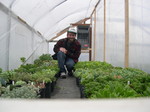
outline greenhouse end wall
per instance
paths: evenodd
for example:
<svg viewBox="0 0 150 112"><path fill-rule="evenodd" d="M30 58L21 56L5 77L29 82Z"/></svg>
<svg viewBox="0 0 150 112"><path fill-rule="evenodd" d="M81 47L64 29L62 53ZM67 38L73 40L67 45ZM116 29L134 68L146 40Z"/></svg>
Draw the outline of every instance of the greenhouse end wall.
<svg viewBox="0 0 150 112"><path fill-rule="evenodd" d="M22 64L20 60L21 57L25 57L27 59L26 63L33 63L34 60L39 56L43 54L48 53L48 42L41 36L37 33L30 27L26 24L19 20L17 16L14 14L7 8L1 4L0 5L0 27L0 67L4 70L10 70L19 67L20 64Z"/></svg>
<svg viewBox="0 0 150 112"><path fill-rule="evenodd" d="M104 61L110 63L115 66L118 66L125 67L125 15L125 0L106 0L106 24L104 28L104 24L104 0L101 0L100 4L97 6L96 10L96 35L94 39L93 37L93 48L95 44L95 52L93 50L92 55L92 59L100 61ZM129 67L140 69L146 72L150 73L150 60L149 55L150 57L150 40L149 36L150 32L150 16L149 14L150 10L149 5L150 7L150 1L148 0L129 0L129 52ZM105 52L106 52L105 56L105 60L104 59L104 29L105 27L106 29L106 41ZM91 33L94 33L94 29L95 25L93 22L92 24L92 28L93 32ZM92 21L94 21L94 12L92 16ZM94 53L96 52L95 57L94 59Z"/></svg>
<svg viewBox="0 0 150 112"><path fill-rule="evenodd" d="M150 7L150 1L148 0L130 0L129 8L130 14L129 12L130 20L130 39L129 48L130 50L129 55L130 53L129 64L131 67L135 67L143 70L150 73L150 39L150 10L149 5Z"/></svg>

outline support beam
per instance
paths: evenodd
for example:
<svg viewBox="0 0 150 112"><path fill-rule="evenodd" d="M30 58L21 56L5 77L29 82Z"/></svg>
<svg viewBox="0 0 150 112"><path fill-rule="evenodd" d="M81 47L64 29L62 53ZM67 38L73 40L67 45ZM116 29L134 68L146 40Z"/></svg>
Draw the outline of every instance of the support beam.
<svg viewBox="0 0 150 112"><path fill-rule="evenodd" d="M104 0L104 46L103 57L104 63L106 60L106 0Z"/></svg>
<svg viewBox="0 0 150 112"><path fill-rule="evenodd" d="M70 27L68 27L64 29L58 33L57 33L55 37L51 38L48 42L52 42L52 41L60 36L65 33L66 33L69 28ZM70 25L72 26L76 26L80 24L82 24L86 21L90 19L91 18L86 18L84 19L83 19L73 24Z"/></svg>
<svg viewBox="0 0 150 112"><path fill-rule="evenodd" d="M97 7L101 0L99 0L95 6L94 10L92 12L90 17L92 17L92 16L94 13Z"/></svg>
<svg viewBox="0 0 150 112"><path fill-rule="evenodd" d="M82 25L89 25L84 23L86 22L86 21L90 19L91 18L86 18L84 19L83 19L74 24L71 24L71 26L75 26Z"/></svg>
<svg viewBox="0 0 150 112"><path fill-rule="evenodd" d="M129 66L129 0L125 0L125 58L124 63L125 61L124 66L127 67Z"/></svg>
<svg viewBox="0 0 150 112"><path fill-rule="evenodd" d="M65 33L66 33L69 27L67 27L67 28L63 30L58 33L57 34L55 37L51 38L48 42L51 42L55 40L53 39L55 39Z"/></svg>
<svg viewBox="0 0 150 112"><path fill-rule="evenodd" d="M96 52L96 11L95 9L94 16L94 50L93 59L95 62Z"/></svg>
<svg viewBox="0 0 150 112"><path fill-rule="evenodd" d="M92 23L92 18L90 18L90 41L89 39L90 43L89 47L92 48L92 28L91 29ZM92 59L92 49L89 51L89 61L93 60Z"/></svg>

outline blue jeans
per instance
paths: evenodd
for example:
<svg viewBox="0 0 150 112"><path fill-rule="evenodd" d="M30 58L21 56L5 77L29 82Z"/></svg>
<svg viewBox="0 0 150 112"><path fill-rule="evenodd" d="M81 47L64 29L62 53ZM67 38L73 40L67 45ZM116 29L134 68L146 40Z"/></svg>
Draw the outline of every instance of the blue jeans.
<svg viewBox="0 0 150 112"><path fill-rule="evenodd" d="M66 56L66 54L60 51L57 53L57 55L58 65L60 69L60 72L65 72L66 74L66 70L64 65L66 65L68 72L72 71L73 68L75 64L74 60Z"/></svg>

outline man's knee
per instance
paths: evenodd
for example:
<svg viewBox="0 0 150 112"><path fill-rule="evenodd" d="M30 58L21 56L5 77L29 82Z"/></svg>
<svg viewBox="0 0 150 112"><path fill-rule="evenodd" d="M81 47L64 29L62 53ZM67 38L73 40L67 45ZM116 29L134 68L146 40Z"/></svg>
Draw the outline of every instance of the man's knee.
<svg viewBox="0 0 150 112"><path fill-rule="evenodd" d="M72 67L71 68L75 65L72 63L66 63L67 68L68 67Z"/></svg>
<svg viewBox="0 0 150 112"><path fill-rule="evenodd" d="M57 54L57 56L66 56L65 53L64 53L61 51L60 50Z"/></svg>
<svg viewBox="0 0 150 112"><path fill-rule="evenodd" d="M65 54L61 51L60 51L56 54L60 55L64 55Z"/></svg>
<svg viewBox="0 0 150 112"><path fill-rule="evenodd" d="M72 69L74 67L75 63L73 62L70 62L66 63L66 65L68 69Z"/></svg>

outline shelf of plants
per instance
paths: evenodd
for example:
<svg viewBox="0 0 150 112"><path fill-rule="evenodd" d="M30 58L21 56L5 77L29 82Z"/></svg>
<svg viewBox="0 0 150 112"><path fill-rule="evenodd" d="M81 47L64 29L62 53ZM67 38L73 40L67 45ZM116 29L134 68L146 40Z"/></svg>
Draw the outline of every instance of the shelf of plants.
<svg viewBox="0 0 150 112"><path fill-rule="evenodd" d="M58 68L57 61L53 60L50 54L44 54L39 57L39 59L34 60L34 64L23 64L18 68L14 70L8 71L3 72L1 68L0 71L0 97L3 98L50 98L51 96L51 92L53 91L56 80L56 74L57 74L59 70ZM25 58L23 57L19 59L21 59L22 63L25 63Z"/></svg>
<svg viewBox="0 0 150 112"><path fill-rule="evenodd" d="M150 95L150 74L144 72L138 69L130 68L113 67L112 65L105 62L92 61L90 62L86 61L88 62L80 62L75 65L75 70L74 74L77 80L77 84L80 88L81 94L81 98L88 98L92 99L99 98L122 98L141 97L149 97Z"/></svg>

